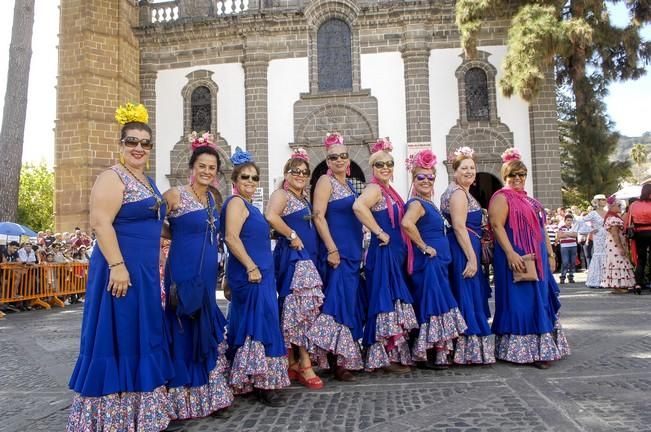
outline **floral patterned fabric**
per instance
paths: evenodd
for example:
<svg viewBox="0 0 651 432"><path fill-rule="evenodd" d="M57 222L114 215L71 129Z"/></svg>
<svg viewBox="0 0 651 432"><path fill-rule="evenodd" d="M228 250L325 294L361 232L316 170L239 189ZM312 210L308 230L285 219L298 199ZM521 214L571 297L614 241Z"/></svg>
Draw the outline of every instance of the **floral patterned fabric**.
<svg viewBox="0 0 651 432"><path fill-rule="evenodd" d="M559 321L557 321L553 332L539 335L535 334L529 335L506 335L496 336L496 354L498 359L515 363L524 364L540 361L555 361L570 355L570 348L562 328Z"/></svg>
<svg viewBox="0 0 651 432"><path fill-rule="evenodd" d="M256 341L252 341L250 337L247 337L243 345L236 351L232 365L230 375L229 382L233 389L234 394L241 394L251 392L255 388L268 390L285 388L290 385L288 374L288 362L286 356L280 357L266 357L264 345L260 342Z"/></svg>
<svg viewBox="0 0 651 432"><path fill-rule="evenodd" d="M305 347L308 351L312 351L312 345L307 334L320 313L320 308L323 303L322 281L313 262L309 260L301 260L296 263L291 285L291 293L284 300L281 318L281 325L287 348L293 345Z"/></svg>
<svg viewBox="0 0 651 432"><path fill-rule="evenodd" d="M366 364L367 369L375 369L390 365L391 362L398 363L405 365L414 365L407 339L410 329L419 328L412 305L396 300L394 311L386 313L378 313L376 320L376 343L372 344L368 349Z"/></svg>
<svg viewBox="0 0 651 432"><path fill-rule="evenodd" d="M448 351L453 345L447 343L460 336L468 328L458 308L455 308L439 316L431 316L428 323L425 323L420 326L418 337L412 351L413 359L417 361L427 361L427 350L435 348L437 352Z"/></svg>
<svg viewBox="0 0 651 432"><path fill-rule="evenodd" d="M620 244L625 245L626 243L623 233L623 219L613 216L609 216L604 223L604 229L606 230L605 255L605 259L602 264L601 281L601 287L608 288L629 288L635 286L634 269L625 252L619 248L615 242L615 238L610 231L611 228L616 227L618 228L617 234Z"/></svg>
<svg viewBox="0 0 651 432"><path fill-rule="evenodd" d="M493 335L483 336L474 335L470 336L462 335L457 338L454 353L454 363L459 364L490 364L495 363L495 340Z"/></svg>
<svg viewBox="0 0 651 432"><path fill-rule="evenodd" d="M328 368L327 353L329 352L334 354L337 358L337 364L347 370L359 370L363 368L363 362L359 345L353 338L349 327L342 324L337 323L332 316L325 314L321 314L316 320L310 329L308 335L312 345L311 353L314 361L322 368Z"/></svg>

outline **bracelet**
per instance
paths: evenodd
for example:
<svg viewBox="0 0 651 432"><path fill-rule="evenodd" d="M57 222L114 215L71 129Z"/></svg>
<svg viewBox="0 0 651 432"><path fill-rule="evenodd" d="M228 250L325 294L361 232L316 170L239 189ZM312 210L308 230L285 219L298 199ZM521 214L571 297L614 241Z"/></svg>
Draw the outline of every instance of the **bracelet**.
<svg viewBox="0 0 651 432"><path fill-rule="evenodd" d="M380 235L385 233L381 228L381 230L377 232L376 237L379 237Z"/></svg>
<svg viewBox="0 0 651 432"><path fill-rule="evenodd" d="M427 248L430 246L426 245L424 247L420 249L423 254L426 254L427 252Z"/></svg>
<svg viewBox="0 0 651 432"><path fill-rule="evenodd" d="M110 269L112 269L113 268L124 264L124 261L121 261L113 264L109 264L108 267Z"/></svg>
<svg viewBox="0 0 651 432"><path fill-rule="evenodd" d="M250 270L247 271L247 274L250 274L256 270L258 270L258 267L256 266L254 267Z"/></svg>
<svg viewBox="0 0 651 432"><path fill-rule="evenodd" d="M328 251L328 255L335 254L333 253L338 253L338 249L334 249L330 251Z"/></svg>

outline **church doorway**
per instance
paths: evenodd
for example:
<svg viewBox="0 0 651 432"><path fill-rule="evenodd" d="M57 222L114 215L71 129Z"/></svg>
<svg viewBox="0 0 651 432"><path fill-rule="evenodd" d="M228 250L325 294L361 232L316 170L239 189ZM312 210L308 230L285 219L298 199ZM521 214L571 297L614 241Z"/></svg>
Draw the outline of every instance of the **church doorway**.
<svg viewBox="0 0 651 432"><path fill-rule="evenodd" d="M503 187L502 182L495 176L489 173L480 172L477 173L475 182L470 188L470 193L480 204L483 208L487 208L491 197L497 190Z"/></svg>
<svg viewBox="0 0 651 432"><path fill-rule="evenodd" d="M352 184L355 191L360 194L366 185L365 176L361 168L354 161L350 161L350 169L351 173L348 177ZM322 175L327 173L328 168L325 160L316 166L316 167L313 171L310 183L310 196L313 197L315 187L318 180Z"/></svg>

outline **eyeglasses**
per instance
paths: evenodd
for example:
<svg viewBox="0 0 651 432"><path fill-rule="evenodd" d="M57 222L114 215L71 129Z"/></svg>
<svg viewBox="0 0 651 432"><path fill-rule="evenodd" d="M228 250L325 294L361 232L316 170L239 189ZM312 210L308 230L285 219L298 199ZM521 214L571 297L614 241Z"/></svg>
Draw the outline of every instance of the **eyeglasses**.
<svg viewBox="0 0 651 432"><path fill-rule="evenodd" d="M245 181L250 179L254 182L258 182L260 179L259 175L252 175L244 174L240 174L239 178Z"/></svg>
<svg viewBox="0 0 651 432"><path fill-rule="evenodd" d="M378 169L387 168L393 168L395 164L393 160L389 160L391 161L378 161L373 164L374 167Z"/></svg>
<svg viewBox="0 0 651 432"><path fill-rule="evenodd" d="M143 150L151 150L153 147L153 142L149 139L140 139L136 137L128 136L121 140L125 146L131 148L135 148L140 144Z"/></svg>
<svg viewBox="0 0 651 432"><path fill-rule="evenodd" d="M426 179L430 181L434 181L435 177L435 175L433 174L416 174L418 175L414 176L414 179L418 181L422 181Z"/></svg>
<svg viewBox="0 0 651 432"><path fill-rule="evenodd" d="M349 158L349 154L346 152L342 152L344 153L335 154L335 153L327 155L328 160L333 161L335 161L339 159L346 160Z"/></svg>
<svg viewBox="0 0 651 432"><path fill-rule="evenodd" d="M507 177L510 178L520 177L521 178L526 178L527 174L527 172L516 172L518 173L513 173L507 174Z"/></svg>
<svg viewBox="0 0 651 432"><path fill-rule="evenodd" d="M310 174L311 173L309 169L305 169L293 168L289 170L289 173L294 176L301 176L308 177Z"/></svg>

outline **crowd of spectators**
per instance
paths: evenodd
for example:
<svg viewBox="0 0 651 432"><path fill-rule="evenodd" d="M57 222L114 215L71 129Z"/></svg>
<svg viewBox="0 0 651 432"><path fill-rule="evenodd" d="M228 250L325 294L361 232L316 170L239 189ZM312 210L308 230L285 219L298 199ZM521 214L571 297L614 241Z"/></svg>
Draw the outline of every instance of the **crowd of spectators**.
<svg viewBox="0 0 651 432"><path fill-rule="evenodd" d="M54 233L50 230L40 231L35 239L30 239L21 243L12 240L5 245L0 245L0 263L14 263L23 264L25 270L33 268L37 271L47 271L46 280L54 279L52 270L44 270L46 266L39 266L43 264L87 263L89 259L95 244L94 234L88 235L79 228L75 228L74 232ZM32 304L20 300L20 294L15 292L16 302L0 304L0 311L13 311L30 309ZM79 301L77 294L65 299L72 303ZM0 283L4 283L5 279L0 272Z"/></svg>

